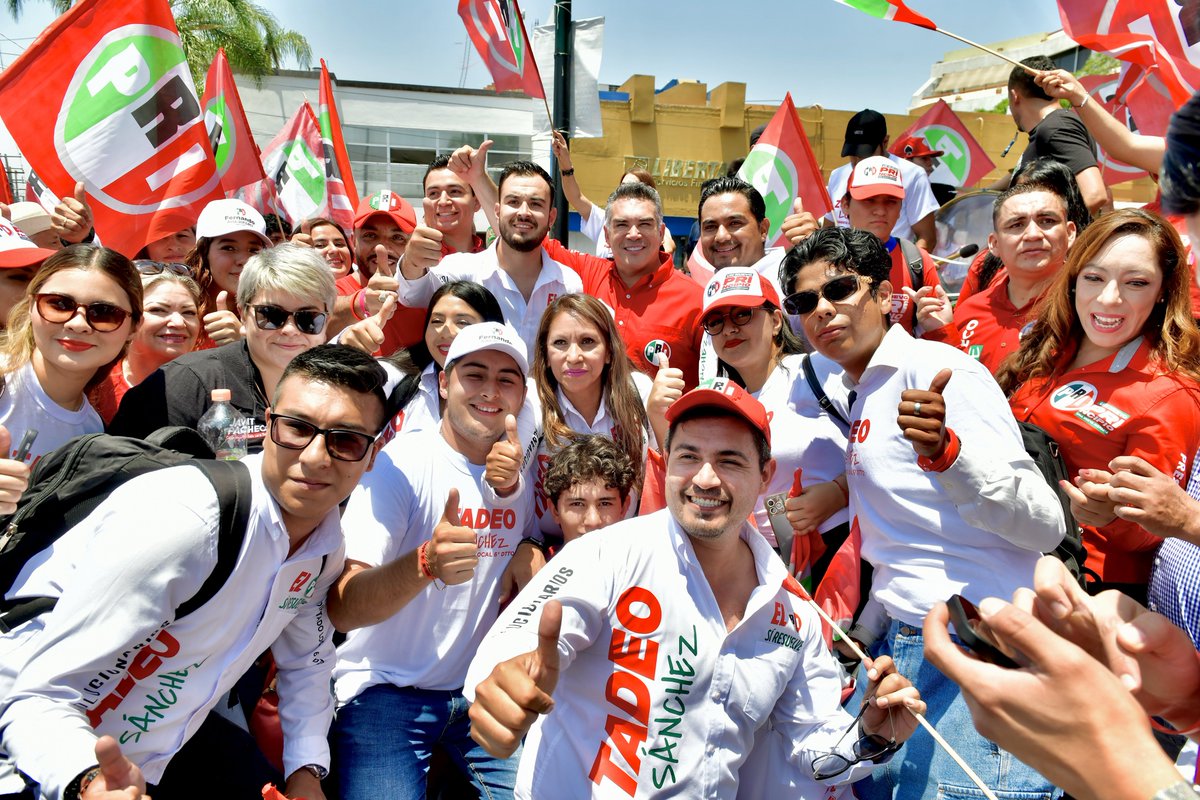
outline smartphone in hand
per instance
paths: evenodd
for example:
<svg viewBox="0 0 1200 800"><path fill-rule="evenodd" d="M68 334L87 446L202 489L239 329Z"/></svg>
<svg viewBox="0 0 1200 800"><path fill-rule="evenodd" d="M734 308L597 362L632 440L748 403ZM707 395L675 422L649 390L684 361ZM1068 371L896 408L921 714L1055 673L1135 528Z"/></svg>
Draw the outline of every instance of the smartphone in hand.
<svg viewBox="0 0 1200 800"><path fill-rule="evenodd" d="M985 661L1006 668L1020 668L1019 664L1000 650L988 637L985 626L976 607L969 601L956 593L947 602L951 621L954 626L956 635L962 644Z"/></svg>

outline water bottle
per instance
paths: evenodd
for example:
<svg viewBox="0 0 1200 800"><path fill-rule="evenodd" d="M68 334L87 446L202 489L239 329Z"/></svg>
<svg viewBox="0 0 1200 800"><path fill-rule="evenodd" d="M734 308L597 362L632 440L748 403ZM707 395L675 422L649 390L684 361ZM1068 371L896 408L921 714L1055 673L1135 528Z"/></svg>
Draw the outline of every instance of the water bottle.
<svg viewBox="0 0 1200 800"><path fill-rule="evenodd" d="M237 411L230 404L231 393L229 389L213 389L211 393L212 404L199 421L198 428L200 433L214 451L217 460L239 460L247 455L247 447L243 422Z"/></svg>

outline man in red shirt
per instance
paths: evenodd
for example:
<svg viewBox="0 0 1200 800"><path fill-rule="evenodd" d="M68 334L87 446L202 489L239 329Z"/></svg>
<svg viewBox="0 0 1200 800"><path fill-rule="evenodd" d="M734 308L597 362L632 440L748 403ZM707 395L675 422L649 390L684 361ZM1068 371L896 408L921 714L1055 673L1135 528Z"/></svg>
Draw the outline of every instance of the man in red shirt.
<svg viewBox="0 0 1200 800"><path fill-rule="evenodd" d="M949 304L934 293L918 294L919 316L923 326L931 328L925 337L956 346L977 359L994 374L1004 359L1018 349L1021 336L1033 324L1035 304L1061 269L1076 235L1075 224L1068 219L1065 199L1042 184L1020 184L1006 191L996 199L993 214L994 232L989 235L989 251L1004 263L1007 272L984 290L959 303L951 315Z"/></svg>
<svg viewBox="0 0 1200 800"><path fill-rule="evenodd" d="M872 233L883 243L891 258L889 281L892 287L890 319L893 324L900 324L911 334L917 335L917 318L914 292L925 287L941 287L936 266L925 249L906 240L901 240L891 235L900 213L905 193L902 173L890 159L878 155L858 161L851 173L846 193L841 202L851 227Z"/></svg>

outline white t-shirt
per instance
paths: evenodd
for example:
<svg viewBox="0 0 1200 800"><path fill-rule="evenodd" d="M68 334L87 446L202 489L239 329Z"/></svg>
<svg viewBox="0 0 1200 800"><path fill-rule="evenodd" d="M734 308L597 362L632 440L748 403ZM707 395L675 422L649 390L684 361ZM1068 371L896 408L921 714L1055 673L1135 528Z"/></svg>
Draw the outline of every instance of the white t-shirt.
<svg viewBox="0 0 1200 800"><path fill-rule="evenodd" d="M38 379L31 363L4 377L5 386L0 398L0 421L10 432L13 447L3 457L13 458L26 431L35 428L38 433L27 459L27 463L34 464L40 457L64 444L78 435L104 432L104 423L84 396L81 408L74 411L62 407L47 395Z"/></svg>
<svg viewBox="0 0 1200 800"><path fill-rule="evenodd" d="M763 387L753 395L764 405L770 422L772 454L777 463L776 472L754 512L757 528L773 547L776 541L765 506L765 497L781 492L786 493L792 488L796 469L802 469L802 485L807 486L830 481L844 472L846 436L831 417L821 410L803 374L802 365L805 358L812 358L816 376L821 383L833 373L841 371L836 364L818 354L811 356L798 354L785 357L771 373ZM827 519L819 528L822 533L849 521L848 509L844 507Z"/></svg>
<svg viewBox="0 0 1200 800"><path fill-rule="evenodd" d="M912 162L889 153L887 157L899 166L905 191L900 215L891 234L897 238L914 239L911 227L930 213L938 210L940 206L933 193L925 170ZM840 203L846 193L848 180L852 171L848 162L832 171L827 188L834 207L826 216L834 221L838 227L849 227L849 220Z"/></svg>
<svg viewBox="0 0 1200 800"><path fill-rule="evenodd" d="M612 258L612 251L607 241L604 223L607 209L597 206L593 202L590 215L585 220L580 214L580 232L596 243L595 254L602 258Z"/></svg>
<svg viewBox="0 0 1200 800"><path fill-rule="evenodd" d="M507 498L484 499L484 465L475 465L450 447L437 429L400 435L387 444L352 495L343 519L348 559L375 565L386 564L416 549L431 536L442 515L451 487L459 490L461 523L478 530L479 563L472 579L463 584L442 587L431 581L416 597L392 617L377 624L352 631L340 649L334 674L337 699L343 704L374 684L441 690L461 688L467 666L486 630L497 617L500 579L520 540L533 528L532 493L524 489Z"/></svg>

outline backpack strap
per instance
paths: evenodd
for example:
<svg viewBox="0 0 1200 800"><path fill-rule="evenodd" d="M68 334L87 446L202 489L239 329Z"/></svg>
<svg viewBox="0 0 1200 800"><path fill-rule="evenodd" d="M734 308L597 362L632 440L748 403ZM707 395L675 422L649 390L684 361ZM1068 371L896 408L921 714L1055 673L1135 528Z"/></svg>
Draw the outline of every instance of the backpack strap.
<svg viewBox="0 0 1200 800"><path fill-rule="evenodd" d="M217 461L197 460L191 463L203 473L212 484L216 492L220 510L217 561L211 573L194 596L176 608L175 621L181 619L206 604L226 583L233 570L241 551L249 522L252 486L248 467L236 461Z"/></svg>
<svg viewBox="0 0 1200 800"><path fill-rule="evenodd" d="M845 433L849 430L850 424L834 405L819 382L811 365L810 357L806 356L802 361L802 370L809 386L821 409L842 425Z"/></svg>
<svg viewBox="0 0 1200 800"><path fill-rule="evenodd" d="M898 239L902 254L907 264L914 291L921 289L925 285L924 278L924 262L920 248L912 241L905 239ZM917 322L916 305L913 303L913 324L915 329Z"/></svg>

